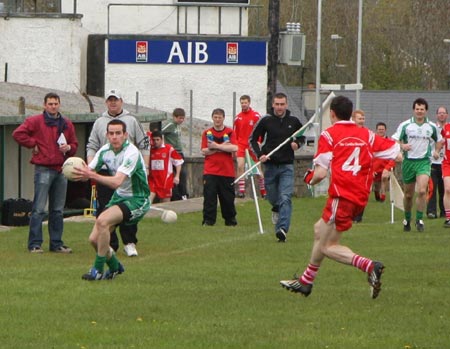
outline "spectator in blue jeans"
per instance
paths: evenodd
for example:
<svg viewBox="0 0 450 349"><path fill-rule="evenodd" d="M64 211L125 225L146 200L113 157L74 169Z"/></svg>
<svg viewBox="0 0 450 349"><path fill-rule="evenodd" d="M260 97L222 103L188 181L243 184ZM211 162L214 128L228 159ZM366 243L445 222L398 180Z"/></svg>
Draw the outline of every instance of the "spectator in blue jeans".
<svg viewBox="0 0 450 349"><path fill-rule="evenodd" d="M298 150L304 142L304 137L293 137L291 142L288 142L276 152L269 157L267 155L287 139L295 134L302 126L298 118L289 113L287 97L284 93L276 93L273 98L272 103L272 109L270 113L258 121L254 128L249 140L250 146L252 150L264 165L264 174L268 200L272 206L272 222L275 226L275 235L279 242L285 242L290 225L292 210L292 204L291 199L294 188L294 151ZM258 141L260 139L265 139L261 148L260 147Z"/></svg>
<svg viewBox="0 0 450 349"><path fill-rule="evenodd" d="M13 137L18 144L32 150L32 157L30 162L35 165L34 176L34 196L29 228L28 249L31 253L43 253L42 245L43 241L42 223L46 214L47 199L49 212L48 221L48 228L50 239L49 250L58 253L71 253L72 251L69 247L65 246L62 240L63 230L63 214L66 197L67 185L67 180L61 172L62 165L66 159L76 153L78 145L74 127L71 121L59 113L60 103L60 97L54 93L48 93L44 98L44 113L28 117L13 133Z"/></svg>

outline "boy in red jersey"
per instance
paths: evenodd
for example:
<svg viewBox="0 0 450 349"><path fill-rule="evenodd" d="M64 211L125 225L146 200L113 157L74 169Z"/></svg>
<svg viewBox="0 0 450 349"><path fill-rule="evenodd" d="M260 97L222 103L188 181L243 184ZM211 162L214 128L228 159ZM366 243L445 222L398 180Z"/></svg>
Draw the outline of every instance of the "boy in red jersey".
<svg viewBox="0 0 450 349"><path fill-rule="evenodd" d="M313 161L315 170L307 170L304 179L307 184L314 185L318 183L326 177L329 170L331 174L328 192L329 196L321 217L314 226L314 232L315 238L309 264L301 277L296 277L292 280L285 280L280 282L283 287L294 292L307 296L311 293L314 280L322 262L326 257L341 263L353 266L368 274L368 280L372 293L372 298L376 298L381 290L381 275L385 266L381 263L356 254L347 247L339 244L342 233L350 229L352 225L352 219L362 211L367 203L373 178L372 157L401 160L400 147L395 141L377 136L370 129L359 127L350 120L353 104L347 97L339 96L332 100L330 108L330 117L333 125L321 133L318 145L318 150Z"/></svg>
<svg viewBox="0 0 450 349"><path fill-rule="evenodd" d="M224 125L225 113L223 109L218 108L213 110L212 114L213 126L203 132L202 137L201 149L204 156L205 156L203 178L203 193L204 197L203 210L203 220L202 224L205 226L211 226L215 224L217 213L217 198L219 198L221 212L227 226L233 226L237 225L236 216L236 211L234 203L235 198L234 185L233 186L235 172L233 158L233 152L237 152L237 148L234 132L232 129Z"/></svg>
<svg viewBox="0 0 450 349"><path fill-rule="evenodd" d="M172 195L172 188L179 183L180 179L181 168L184 161L180 154L169 144L164 144L162 133L161 131L156 130L151 133L152 145L150 155L150 167L148 177L148 181L151 193L150 197L151 204L157 196L161 202L170 202ZM173 168L175 168L175 176L173 173Z"/></svg>
<svg viewBox="0 0 450 349"><path fill-rule="evenodd" d="M257 162L257 158L251 150L249 144L249 138L255 125L261 117L261 115L250 107L251 98L247 95L242 95L240 98L240 102L242 111L236 117L234 123L234 130L238 147L238 150L236 154L237 164L237 175L238 177L244 173L245 169L245 150L249 150L250 155L255 162ZM259 185L261 197L266 197L266 191L264 181L264 176L260 166L258 166L259 174ZM245 197L245 178L241 178L238 183L238 197L243 198Z"/></svg>

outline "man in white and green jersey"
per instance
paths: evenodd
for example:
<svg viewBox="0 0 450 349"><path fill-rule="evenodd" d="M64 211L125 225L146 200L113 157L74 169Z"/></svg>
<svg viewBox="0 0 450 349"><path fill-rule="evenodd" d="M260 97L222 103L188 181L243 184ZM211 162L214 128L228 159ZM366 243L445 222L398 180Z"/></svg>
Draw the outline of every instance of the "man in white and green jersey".
<svg viewBox="0 0 450 349"><path fill-rule="evenodd" d="M82 275L82 279L91 281L96 280L111 279L125 270L110 246L110 232L118 225L122 223L129 224L135 224L142 219L150 207L149 197L150 193L147 181L147 176L144 160L139 150L127 140L126 124L118 119L114 119L107 124L107 133L108 143L100 148L89 165L75 170L76 180L92 180L115 190L106 208L97 218L89 239L96 252L94 265L87 274ZM96 172L105 167L109 170L109 176L102 175ZM109 270L104 272L104 263L108 264Z"/></svg>
<svg viewBox="0 0 450 349"><path fill-rule="evenodd" d="M431 168L431 164L430 157L438 158L440 150L442 146L442 137L434 123L430 122L426 116L428 109L428 104L426 100L422 98L417 98L413 104L413 110L414 116L400 124L392 138L398 141L403 152L404 159L402 165L402 172L404 187L404 210L405 218L403 222L403 228L405 232L411 231L411 227L410 223L412 215L412 208L415 189L417 191L416 204L416 227L419 232L424 232L423 212L426 208L427 189ZM434 150L432 147L433 142L435 142Z"/></svg>

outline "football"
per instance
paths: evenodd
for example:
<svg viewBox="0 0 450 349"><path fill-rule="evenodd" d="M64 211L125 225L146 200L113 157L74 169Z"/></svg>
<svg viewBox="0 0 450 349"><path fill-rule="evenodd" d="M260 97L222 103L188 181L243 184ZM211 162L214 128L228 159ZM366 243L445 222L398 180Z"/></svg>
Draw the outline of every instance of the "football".
<svg viewBox="0 0 450 349"><path fill-rule="evenodd" d="M71 157L67 159L66 160L62 166L62 172L65 177L69 180L74 181L74 177L73 172L74 167L82 167L86 165L84 160L82 158L76 157Z"/></svg>
<svg viewBox="0 0 450 349"><path fill-rule="evenodd" d="M176 212L175 212L171 210L166 210L162 213L161 218L164 223L175 223L177 220L177 216Z"/></svg>

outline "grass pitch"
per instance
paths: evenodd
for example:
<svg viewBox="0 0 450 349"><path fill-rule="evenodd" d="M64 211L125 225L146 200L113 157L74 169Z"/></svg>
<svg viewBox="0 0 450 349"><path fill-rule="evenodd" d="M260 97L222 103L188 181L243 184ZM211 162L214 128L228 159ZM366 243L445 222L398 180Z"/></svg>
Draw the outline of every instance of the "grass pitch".
<svg viewBox="0 0 450 349"><path fill-rule="evenodd" d="M118 255L127 271L112 281L88 282L80 279L93 263L94 253L87 240L93 223L65 223L64 242L75 251L70 255L48 253L48 235L45 229L44 255L32 255L26 251L27 226L0 233L0 348L184 348L310 348L399 348L450 348L450 230L442 227L443 219L425 220L425 233L403 233L401 224L402 212L396 211L396 224L390 224L390 203L369 202L363 220L344 235L342 241L357 253L383 262L386 266L381 294L375 301L370 298L366 274L352 267L325 260L316 280L312 293L307 299L280 288L279 280L289 278L296 272L302 272L308 261L313 238L312 226L320 216L325 199L302 198L293 200L293 218L287 244L277 244L270 219L270 209L267 202L260 203L265 234L259 234L254 205L251 201L238 205L238 227L225 227L221 218L214 227L201 227L201 213L179 214L177 224L166 225L158 218L147 218L139 224L138 258L128 258L120 251Z"/></svg>

